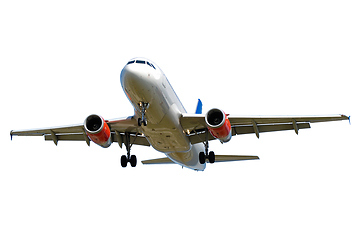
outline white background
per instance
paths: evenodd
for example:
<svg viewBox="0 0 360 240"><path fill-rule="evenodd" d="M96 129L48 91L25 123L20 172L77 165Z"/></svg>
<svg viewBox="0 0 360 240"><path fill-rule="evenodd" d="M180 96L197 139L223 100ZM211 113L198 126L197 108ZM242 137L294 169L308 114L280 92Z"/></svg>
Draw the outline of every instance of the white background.
<svg viewBox="0 0 360 240"><path fill-rule="evenodd" d="M360 166L359 159L359 123L360 9L357 1L311 1L158 1L3 1L0 5L0 54L1 104L0 219L0 239L274 239L359 239L360 212L359 201ZM351 126L347 121L315 124L308 130L300 130L298 137L293 131L261 134L258 140L255 135L235 136L229 144L210 142L210 149L219 154L241 154L258 155L262 160L208 165L204 172L195 172L176 165L156 166L144 166L122 169L118 160L125 151L114 144L107 150L93 144L89 147L83 142L61 142L56 146L40 137L15 137L11 143L9 133L13 129L24 129L82 123L88 114L97 113L108 119L133 115L133 109L123 93L119 80L120 71L129 59L140 56L148 58L158 64L165 73L189 113L194 111L198 98L202 99L205 111L216 106L234 115L308 115L341 114L351 115ZM132 152L141 160L163 156L151 148L134 146Z"/></svg>

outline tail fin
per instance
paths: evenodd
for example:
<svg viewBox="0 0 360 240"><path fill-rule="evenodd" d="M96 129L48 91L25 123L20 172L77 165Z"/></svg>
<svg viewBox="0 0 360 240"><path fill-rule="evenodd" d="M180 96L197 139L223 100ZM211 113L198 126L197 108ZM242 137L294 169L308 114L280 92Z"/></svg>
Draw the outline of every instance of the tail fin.
<svg viewBox="0 0 360 240"><path fill-rule="evenodd" d="M198 114L202 114L202 103L200 99L198 99L198 101L195 113Z"/></svg>

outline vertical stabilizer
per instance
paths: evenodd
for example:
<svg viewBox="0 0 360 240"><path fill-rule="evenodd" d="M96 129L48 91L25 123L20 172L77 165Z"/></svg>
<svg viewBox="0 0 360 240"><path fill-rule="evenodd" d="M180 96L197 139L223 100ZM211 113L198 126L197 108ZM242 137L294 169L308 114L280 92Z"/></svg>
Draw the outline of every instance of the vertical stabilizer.
<svg viewBox="0 0 360 240"><path fill-rule="evenodd" d="M200 99L198 99L198 101L195 113L198 114L202 114L202 103Z"/></svg>

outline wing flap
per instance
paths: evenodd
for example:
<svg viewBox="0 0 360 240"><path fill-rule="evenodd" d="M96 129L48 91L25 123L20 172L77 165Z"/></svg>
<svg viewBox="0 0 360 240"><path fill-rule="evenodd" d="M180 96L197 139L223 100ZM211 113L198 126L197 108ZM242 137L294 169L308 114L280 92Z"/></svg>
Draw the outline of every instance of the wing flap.
<svg viewBox="0 0 360 240"><path fill-rule="evenodd" d="M58 141L85 141L84 135L82 134L64 134L60 135L56 135ZM53 141L53 136L51 135L46 135L44 136L46 141Z"/></svg>
<svg viewBox="0 0 360 240"><path fill-rule="evenodd" d="M83 134L63 134L59 135L56 135L57 141L86 141L87 136ZM130 143L132 143L136 145L146 146L150 146L149 142L147 140L144 136L138 135L136 137L136 133L134 133L130 135ZM45 140L48 141L52 141L54 140L52 135L50 134L46 134L45 136ZM112 141L113 142L118 142L118 138L117 138L115 133L111 133ZM122 137L122 139L125 139L125 135L124 134L120 134ZM121 142L122 143L118 145L120 145L123 143Z"/></svg>
<svg viewBox="0 0 360 240"><path fill-rule="evenodd" d="M272 125L269 124L265 125L259 125L257 126L259 133L271 132L280 131L290 130L294 130L294 128L293 124L276 124ZM249 126L236 126L232 128L233 130L233 136L236 135L244 134L255 133L255 130L253 125ZM308 123L299 123L301 124L296 124L298 130L299 129L303 129L310 128L310 124Z"/></svg>
<svg viewBox="0 0 360 240"><path fill-rule="evenodd" d="M261 133L272 132L290 130L294 130L294 125L292 124L269 124L265 125L257 125L257 129L258 133ZM257 134L253 125L246 125L244 126L233 126L232 129L232 134L233 136L237 135L246 134ZM192 144L200 143L205 141L206 139L205 129L202 129L193 134L190 134L189 137ZM302 129L310 128L310 124L308 123L297 123L296 126L297 126L297 130ZM210 133L208 137L210 141L215 139Z"/></svg>

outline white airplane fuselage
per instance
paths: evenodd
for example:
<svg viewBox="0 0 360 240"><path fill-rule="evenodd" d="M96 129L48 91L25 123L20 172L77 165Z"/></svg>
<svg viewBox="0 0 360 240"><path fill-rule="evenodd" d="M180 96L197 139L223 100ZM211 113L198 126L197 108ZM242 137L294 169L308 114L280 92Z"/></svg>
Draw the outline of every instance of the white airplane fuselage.
<svg viewBox="0 0 360 240"><path fill-rule="evenodd" d="M122 70L120 76L121 85L124 91L135 110L135 117L140 119L142 115L140 105L142 103L147 103L146 114L147 123L146 126L141 125L139 128L145 136L153 148L160 152L164 153L170 159L176 163L194 170L205 170L206 164L199 164L199 153L204 151L204 147L203 143L195 144L191 144L180 123L180 118L182 113L186 113L186 111L165 75L157 65L147 59L137 58L130 61Z"/></svg>

